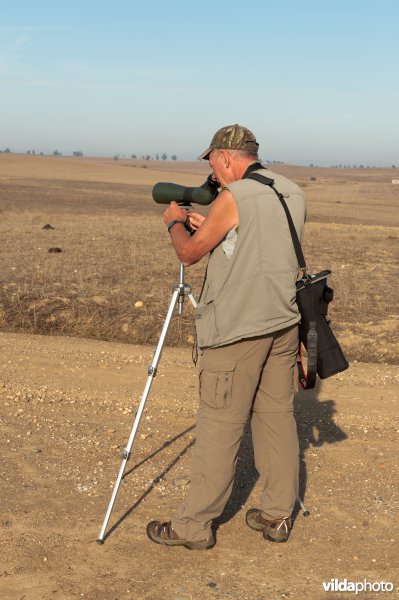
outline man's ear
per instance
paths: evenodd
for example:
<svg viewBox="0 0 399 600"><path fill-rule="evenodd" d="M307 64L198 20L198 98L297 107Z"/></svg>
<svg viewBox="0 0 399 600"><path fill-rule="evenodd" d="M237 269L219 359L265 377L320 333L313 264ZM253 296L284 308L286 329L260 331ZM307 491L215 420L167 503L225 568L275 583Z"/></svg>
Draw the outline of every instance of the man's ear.
<svg viewBox="0 0 399 600"><path fill-rule="evenodd" d="M220 156L221 156L226 168L228 168L230 164L230 158L227 152L224 151L226 150L220 150Z"/></svg>

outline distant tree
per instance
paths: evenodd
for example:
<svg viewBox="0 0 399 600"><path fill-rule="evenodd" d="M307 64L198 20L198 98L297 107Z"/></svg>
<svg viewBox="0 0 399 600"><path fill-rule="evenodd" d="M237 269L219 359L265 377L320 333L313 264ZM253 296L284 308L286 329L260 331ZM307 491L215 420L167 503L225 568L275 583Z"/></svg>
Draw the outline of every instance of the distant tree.
<svg viewBox="0 0 399 600"><path fill-rule="evenodd" d="M32 150L32 154L35 155L35 150Z"/></svg>
<svg viewBox="0 0 399 600"><path fill-rule="evenodd" d="M156 160L159 160L159 155L157 152L156 156Z"/></svg>
<svg viewBox="0 0 399 600"><path fill-rule="evenodd" d="M151 156L147 154L145 157L146 162L147 161L151 159Z"/></svg>
<svg viewBox="0 0 399 600"><path fill-rule="evenodd" d="M114 155L113 159L115 160L119 160L119 155Z"/></svg>
<svg viewBox="0 0 399 600"><path fill-rule="evenodd" d="M8 148L7 147L4 151L4 153L11 153L11 150Z"/></svg>
<svg viewBox="0 0 399 600"><path fill-rule="evenodd" d="M29 150L27 150L27 154L30 155L31 153L31 151Z"/></svg>
<svg viewBox="0 0 399 600"><path fill-rule="evenodd" d="M83 152L81 151L74 151L73 154L73 156L77 157L81 157L83 156Z"/></svg>
<svg viewBox="0 0 399 600"><path fill-rule="evenodd" d="M172 160L176 161L177 160L177 156L176 155L172 155L171 158Z"/></svg>
<svg viewBox="0 0 399 600"><path fill-rule="evenodd" d="M162 160L166 160L167 159L167 155L164 153L162 156Z"/></svg>
<svg viewBox="0 0 399 600"><path fill-rule="evenodd" d="M54 156L62 156L62 154L57 150L56 149L53 153Z"/></svg>
<svg viewBox="0 0 399 600"><path fill-rule="evenodd" d="M393 163L392 168L392 169L396 169L396 167Z"/></svg>
<svg viewBox="0 0 399 600"><path fill-rule="evenodd" d="M131 157L132 159L136 159L138 157L134 154L132 154Z"/></svg>

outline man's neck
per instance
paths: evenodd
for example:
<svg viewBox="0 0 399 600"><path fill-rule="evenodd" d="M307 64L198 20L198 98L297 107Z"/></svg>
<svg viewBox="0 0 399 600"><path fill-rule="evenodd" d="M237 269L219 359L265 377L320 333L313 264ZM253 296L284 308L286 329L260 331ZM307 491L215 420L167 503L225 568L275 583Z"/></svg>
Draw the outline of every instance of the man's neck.
<svg viewBox="0 0 399 600"><path fill-rule="evenodd" d="M247 163L246 164L242 174L240 178L241 179L245 178L248 174L256 170L263 168L260 162L258 161L252 161Z"/></svg>

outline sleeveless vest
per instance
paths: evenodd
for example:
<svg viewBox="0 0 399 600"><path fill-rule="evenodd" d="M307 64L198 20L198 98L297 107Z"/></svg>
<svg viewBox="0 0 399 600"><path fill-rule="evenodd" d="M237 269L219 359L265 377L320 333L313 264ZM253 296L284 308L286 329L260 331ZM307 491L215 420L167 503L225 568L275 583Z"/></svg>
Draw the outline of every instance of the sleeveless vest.
<svg viewBox="0 0 399 600"><path fill-rule="evenodd" d="M232 256L228 259L223 250L222 242L211 252L202 293L195 312L198 346L202 348L222 346L243 339L275 332L300 322L300 316L296 301L296 281L298 277L298 265L285 213L278 198L272 189L254 180L242 179L227 186L237 205L239 216L238 236ZM287 178L265 169L254 171L274 179L276 189L284 195L300 240L302 237L305 218L305 202L302 190Z"/></svg>

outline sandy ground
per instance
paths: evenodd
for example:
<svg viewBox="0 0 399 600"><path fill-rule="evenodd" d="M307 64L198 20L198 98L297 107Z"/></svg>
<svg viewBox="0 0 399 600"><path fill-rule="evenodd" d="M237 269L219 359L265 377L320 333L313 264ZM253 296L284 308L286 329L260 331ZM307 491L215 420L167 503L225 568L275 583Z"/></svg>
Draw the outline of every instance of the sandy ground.
<svg viewBox="0 0 399 600"><path fill-rule="evenodd" d="M394 592L359 594L358 598L397 597L399 582L398 557L398 533L399 502L397 452L399 435L399 420L397 412L398 366L354 363L347 372L321 384L316 391L301 392L297 398L297 418L302 450L301 489L310 517L298 512L288 544L270 544L244 524L245 510L257 505L258 487L249 431L243 438L235 487L226 510L216 524L217 545L207 553L162 547L148 541L145 531L147 520L168 517L184 496L192 446L194 442L197 380L188 349L165 348L118 497L104 546L96 543L121 461L121 450L126 444L147 376L146 367L151 361L153 348L63 337L48 337L1 333L0 337L1 393L1 480L0 597L9 600L61 598L182 600L205 598L252 600L342 598L345 594L324 593L322 583L332 579L375 582L388 581L394 584Z"/></svg>

